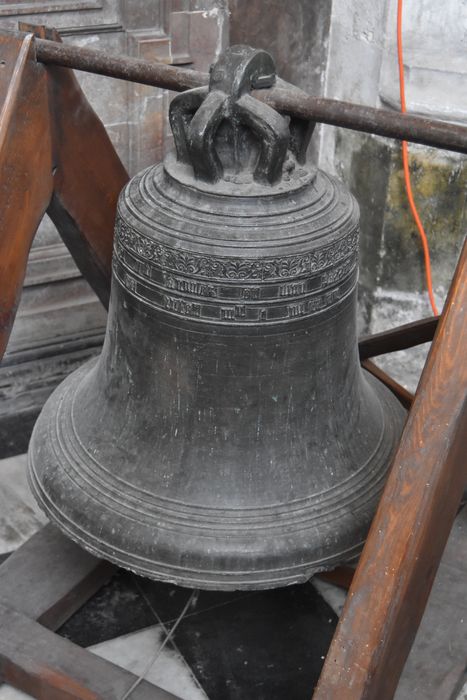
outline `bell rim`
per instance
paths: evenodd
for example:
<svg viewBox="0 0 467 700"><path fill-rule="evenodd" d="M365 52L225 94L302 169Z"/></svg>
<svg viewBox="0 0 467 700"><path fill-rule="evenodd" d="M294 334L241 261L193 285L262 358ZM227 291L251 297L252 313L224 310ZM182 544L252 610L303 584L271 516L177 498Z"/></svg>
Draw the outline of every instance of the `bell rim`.
<svg viewBox="0 0 467 700"><path fill-rule="evenodd" d="M48 415L45 410L34 428L29 455L29 482L34 495L40 506L52 521L72 539L89 551L118 565L150 578L184 586L225 590L272 588L280 586L303 582L319 571L330 568L347 560L359 552L362 544L362 537L356 538L353 532L353 542L358 539L358 544L347 547L336 553L334 547L332 555L312 560L312 551L308 550L308 561L279 567L268 566L261 577L259 570L243 572L237 569L222 571L219 565L212 570L191 568L187 563L178 568L172 563L157 560L123 548L120 554L116 554L116 543L98 538L87 529L78 525L75 519L63 512L47 491L37 472L34 462L34 445L37 433L41 428L41 419ZM305 556L307 550L304 544L305 533L314 528L301 519L295 523L281 521L280 526L283 530L282 545L284 552L288 550L284 543L287 538L296 538L296 559ZM388 454L382 461L373 493L364 503L359 503L358 511L368 514L364 519L363 531L370 525L372 511L383 487L389 462ZM399 410L389 411L394 414L391 429L392 439L389 451L394 452L396 435L401 431L402 415L398 401L380 381L371 379L383 391L383 395L392 399L386 403L393 408L397 405ZM350 525L353 517L347 510L334 517L335 526L341 521L340 533ZM278 539L275 529L265 525L270 537L265 537L263 532L265 560L271 542ZM89 362L67 378L57 390L63 392L63 387L82 373L89 371ZM103 508L102 500L94 498L91 493L83 490L82 504L92 498L98 507ZM189 535L181 528L174 537L179 540L179 555L183 555L181 541ZM199 528L191 517L189 531L200 538ZM146 529L146 539L150 531L156 532L154 523L141 527ZM322 527L328 527L329 523L321 514L317 516ZM243 548L242 535L236 535L238 549ZM214 530L214 539L226 535L220 530ZM58 414L49 425L58 425ZM128 518L118 515L122 522L128 524ZM362 535L362 518L359 523L359 530ZM106 503L107 512L115 513ZM166 540L177 526L172 526ZM55 399L51 397L48 402L50 407ZM258 533L257 527L254 531L256 540ZM50 450L50 440L46 444ZM176 546L172 541L172 547L176 550ZM191 516L185 516L189 521Z"/></svg>
<svg viewBox="0 0 467 700"><path fill-rule="evenodd" d="M180 574L175 573L177 567L151 559L139 557L122 549L123 556L117 556L114 549L96 538L93 534L76 526L68 527L63 520L54 516L52 511L48 510L41 501L37 500L38 505L52 523L67 537L95 557L103 559L119 567L149 579L188 588L223 591L248 590L268 590L286 586L304 584L317 574L330 570L341 564L352 561L361 551L365 542L365 538L347 549L317 561L310 565L299 564L273 569L264 569L266 577L257 577L259 571L255 568L253 576L251 571L240 572L236 570L222 574L216 569L211 570L178 567ZM272 576L270 575L284 571L290 572L293 568L300 571L292 575ZM28 475L29 486L36 495L35 484ZM136 562L148 561L151 566L143 566ZM96 546L91 544L92 539L96 541ZM78 533L87 533L85 538ZM167 569L167 573L162 573L163 568Z"/></svg>

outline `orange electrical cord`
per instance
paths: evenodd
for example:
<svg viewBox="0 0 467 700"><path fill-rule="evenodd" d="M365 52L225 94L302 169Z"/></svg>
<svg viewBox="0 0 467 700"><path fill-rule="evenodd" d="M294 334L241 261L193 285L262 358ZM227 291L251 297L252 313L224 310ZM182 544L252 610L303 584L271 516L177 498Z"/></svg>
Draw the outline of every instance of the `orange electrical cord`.
<svg viewBox="0 0 467 700"><path fill-rule="evenodd" d="M408 158L408 145L406 141L402 141L402 156L405 185L409 204L411 212L419 233L422 245L424 257L426 282L430 304L434 315L439 315L435 300L432 285L431 266L429 246L426 234L415 204L411 185ZM405 85L403 58L402 35L402 12L403 0L398 0L397 13L397 47L399 74L401 112L406 114Z"/></svg>

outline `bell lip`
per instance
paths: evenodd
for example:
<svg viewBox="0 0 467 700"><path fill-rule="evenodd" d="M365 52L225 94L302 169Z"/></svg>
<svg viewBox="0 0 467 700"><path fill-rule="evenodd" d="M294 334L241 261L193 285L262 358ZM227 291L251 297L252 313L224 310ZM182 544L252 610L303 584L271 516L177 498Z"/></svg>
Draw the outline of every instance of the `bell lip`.
<svg viewBox="0 0 467 700"><path fill-rule="evenodd" d="M73 521L73 508L66 515L52 499L38 476L34 463L34 448L37 439L42 450L51 450L50 442L38 433L45 428L41 421L50 421L51 416L46 414L52 405L53 394L48 403L49 407L40 416L34 429L30 444L28 477L31 489L40 506L51 520L68 536L95 556L102 557L118 565L149 578L188 587L218 590L252 590L272 588L304 582L320 571L332 568L351 559L360 551L365 533L369 526L378 495L384 486L381 482L377 495L373 494L371 499L360 506L365 515L360 521L358 531L357 543L331 555L313 559L317 552L325 555L325 547L314 545L306 551L305 544L307 528L303 528L298 534L292 531L291 536L296 535L296 563L274 568L267 540L265 551L257 558L264 563L268 558L272 565L259 570L245 571L240 568L227 570L221 566L222 554L217 553L211 560L220 564L213 570L185 565L175 565L164 559L164 551L175 551L179 561L183 561L185 534L179 532L172 542L165 542L161 548L162 558L158 560L145 556L143 549L147 543L150 527L146 526L146 543L142 531L139 541L144 543L140 554L136 553L134 545L118 550L116 544L108 539L98 537ZM385 403L399 410L393 410L391 454L395 448L396 433L401 431L405 415L396 399L383 384L372 378L387 399ZM283 561L291 553L286 544L288 532L282 534L281 546L274 556ZM351 524L353 513L343 512L338 534ZM66 379L56 391L60 393L73 376L89 368L89 362ZM83 491L80 495L81 506L93 496ZM390 462L387 458L381 475L384 480ZM124 531L129 522L122 517L120 531ZM347 542L351 539L340 536L341 541ZM94 525L98 525L98 517L94 517ZM152 537L156 531L153 524ZM242 543L237 542L239 550ZM55 413L53 421L58 419ZM107 512L112 512L107 505Z"/></svg>
<svg viewBox="0 0 467 700"><path fill-rule="evenodd" d="M80 528L69 518L57 515L57 510L49 498L45 497L32 469L28 468L28 484L39 506L53 525L59 528L62 533L85 550L97 558L101 558L138 575L154 580L183 587L222 591L245 590L265 590L305 583L318 573L330 570L339 565L352 561L360 552L364 544L365 538L345 550L307 564L302 564L252 571L226 571L178 567L159 561L152 560L149 565L142 565L143 561L149 562L144 557L122 550L122 554L117 554L116 548L101 540L87 530Z"/></svg>
<svg viewBox="0 0 467 700"><path fill-rule="evenodd" d="M352 562L361 552L365 539L347 550L309 565L302 565L266 570L264 577L259 577L257 569L254 577L251 572L245 572L242 577L240 572L227 572L223 575L218 571L199 570L184 568L182 575L173 567L157 562L150 566L137 565L138 558L125 552L125 556L117 556L113 550L102 542L94 545L90 542L96 539L89 533L72 525L67 527L64 521L54 516L39 499L32 481L29 478L29 484L39 506L52 523L67 537L92 555L138 575L152 580L192 589L223 591L250 590L268 590L293 585L303 584L319 573L331 570L337 566ZM293 575L279 574L285 571L290 572L294 568L299 568ZM166 568L166 573L162 573L162 568ZM81 535L86 533L86 539Z"/></svg>

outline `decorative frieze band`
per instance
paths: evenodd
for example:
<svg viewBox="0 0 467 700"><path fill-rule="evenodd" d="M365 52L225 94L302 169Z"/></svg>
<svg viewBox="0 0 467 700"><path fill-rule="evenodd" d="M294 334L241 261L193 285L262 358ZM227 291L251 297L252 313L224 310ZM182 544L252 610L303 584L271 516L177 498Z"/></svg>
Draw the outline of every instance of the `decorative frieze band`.
<svg viewBox="0 0 467 700"><path fill-rule="evenodd" d="M300 255L255 259L213 257L174 249L152 240L132 228L118 217L116 224L116 247L120 246L142 259L171 272L218 280L256 280L260 281L290 279L317 272L336 265L357 251L359 235L358 229L353 230L336 242L323 247L315 251L310 251Z"/></svg>

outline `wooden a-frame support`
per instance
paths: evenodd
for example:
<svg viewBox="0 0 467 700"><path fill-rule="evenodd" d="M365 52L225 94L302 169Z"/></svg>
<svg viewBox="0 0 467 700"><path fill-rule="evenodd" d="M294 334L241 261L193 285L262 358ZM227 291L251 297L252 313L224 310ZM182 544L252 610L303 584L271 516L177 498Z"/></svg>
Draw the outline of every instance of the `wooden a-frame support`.
<svg viewBox="0 0 467 700"><path fill-rule="evenodd" d="M89 282L104 305L108 305L110 285L114 219L118 194L128 179L126 171L114 149L103 125L89 104L72 70L52 66L47 68L36 61L33 34L12 34L0 33L0 217L0 359L4 353L19 301L31 243L44 213L49 214L83 275ZM37 27L37 35L59 40L57 33Z"/></svg>
<svg viewBox="0 0 467 700"><path fill-rule="evenodd" d="M467 461L461 445L467 431L467 371L466 360L467 250L464 246L441 319L428 319L360 340L360 355L364 365L386 383L406 407L411 407L413 397L372 363L368 358L430 341L436 333L397 453L315 693L314 700L390 700L393 696L423 612L467 479ZM117 198L128 177L102 125L85 98L71 69L39 64L35 59L34 35L59 41L57 33L39 26L29 34L0 34L0 359L4 353L19 300L31 242L45 211L49 214L83 274L106 306L109 298L113 228ZM114 566L93 558L48 524L0 566L0 679L38 698L50 700L118 700L135 680L132 674L53 634L115 571ZM131 695L135 700L175 698L171 694L143 681Z"/></svg>

